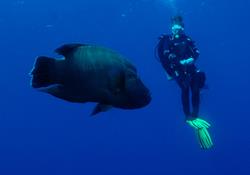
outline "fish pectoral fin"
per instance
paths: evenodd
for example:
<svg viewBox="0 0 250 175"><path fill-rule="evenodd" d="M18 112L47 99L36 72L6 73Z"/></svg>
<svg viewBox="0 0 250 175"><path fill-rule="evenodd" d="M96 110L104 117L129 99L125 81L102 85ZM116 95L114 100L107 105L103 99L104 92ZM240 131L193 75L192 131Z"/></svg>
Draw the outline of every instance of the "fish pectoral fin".
<svg viewBox="0 0 250 175"><path fill-rule="evenodd" d="M93 110L91 114L91 116L93 116L101 112L105 112L111 109L112 107L112 105L108 105L100 103L98 103Z"/></svg>
<svg viewBox="0 0 250 175"><path fill-rule="evenodd" d="M42 87L38 89L39 91L51 94L53 95L53 94L57 93L63 89L63 85L59 84L54 84L46 87Z"/></svg>
<svg viewBox="0 0 250 175"><path fill-rule="evenodd" d="M68 90L70 89L65 88L65 86L60 84L56 84L45 88L39 88L40 91L43 92L50 94L55 97L71 102L78 103L82 103L86 102L84 98L81 97L80 98L76 92L75 94L73 90Z"/></svg>

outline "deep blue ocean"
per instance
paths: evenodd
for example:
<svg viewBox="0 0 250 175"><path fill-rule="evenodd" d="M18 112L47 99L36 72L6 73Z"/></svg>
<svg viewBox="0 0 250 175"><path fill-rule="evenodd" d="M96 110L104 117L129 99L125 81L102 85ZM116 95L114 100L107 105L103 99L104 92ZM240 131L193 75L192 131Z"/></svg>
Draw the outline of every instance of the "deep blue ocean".
<svg viewBox="0 0 250 175"><path fill-rule="evenodd" d="M191 1L177 0L61 0L0 0L0 46L1 52L0 145L0 175L202 175L250 175L250 77L250 23L250 0L231 1L223 0L195 0ZM150 90L152 94L152 102L144 108L135 110L112 109L93 118L90 114L95 105L95 103L79 104L70 103L56 98L31 88L29 74L37 56L44 55L59 58L53 51L62 44L75 42L101 45L114 49L127 57L137 67L140 77ZM180 94L180 89L174 81L168 81L164 70L155 57L154 49L161 34L170 32L170 19L177 11L184 17L186 34L192 37L201 53L197 63L198 67L206 72L208 89L202 91L200 115L212 124L210 131L214 142L214 149L204 151L200 148L193 129L186 124L182 110Z"/></svg>

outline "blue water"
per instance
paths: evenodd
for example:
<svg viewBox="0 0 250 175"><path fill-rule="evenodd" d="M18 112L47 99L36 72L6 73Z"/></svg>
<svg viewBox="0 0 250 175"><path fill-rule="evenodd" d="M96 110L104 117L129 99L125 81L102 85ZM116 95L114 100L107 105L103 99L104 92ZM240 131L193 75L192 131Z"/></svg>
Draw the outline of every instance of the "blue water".
<svg viewBox="0 0 250 175"><path fill-rule="evenodd" d="M249 51L250 45L249 0L234 1L220 0L189 1L179 0L172 1L160 0L73 0L69 1L63 0L0 0L0 9L1 86L0 115L0 175L7 175L133 175L212 175L250 175L250 114L249 110L250 98L250 55ZM100 114L95 119L89 116L95 104L71 104L30 88L29 72L32 68L36 55L57 56L52 50L63 44L72 42L89 43L103 45L114 49L127 56L139 71L140 76L151 91L153 99L150 105L142 109L128 111L116 109ZM169 19L178 10L184 16L186 33L194 39L201 53L198 63L199 67L206 72L209 89L202 92L201 110L200 114L212 124L210 131L215 145L212 150L205 151L200 149L193 130L185 124L180 101L180 91L176 84L167 80L163 69L154 56L154 49L159 35L169 32Z"/></svg>

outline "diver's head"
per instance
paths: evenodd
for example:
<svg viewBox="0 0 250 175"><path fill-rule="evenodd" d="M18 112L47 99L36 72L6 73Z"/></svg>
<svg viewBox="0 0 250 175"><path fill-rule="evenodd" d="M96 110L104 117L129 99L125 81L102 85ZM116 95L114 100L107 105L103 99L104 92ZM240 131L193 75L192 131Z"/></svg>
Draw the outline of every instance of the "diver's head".
<svg viewBox="0 0 250 175"><path fill-rule="evenodd" d="M173 34L175 37L179 37L180 34L184 32L184 26L183 19L182 17L178 15L179 16L175 16L171 18L171 30Z"/></svg>

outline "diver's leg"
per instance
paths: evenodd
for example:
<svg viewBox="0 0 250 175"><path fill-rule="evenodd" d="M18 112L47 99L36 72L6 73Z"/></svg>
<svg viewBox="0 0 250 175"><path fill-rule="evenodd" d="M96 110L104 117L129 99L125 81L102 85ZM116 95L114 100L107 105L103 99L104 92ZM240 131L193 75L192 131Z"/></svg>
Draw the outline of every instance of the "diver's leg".
<svg viewBox="0 0 250 175"><path fill-rule="evenodd" d="M190 117L190 109L189 94L189 89L187 86L186 88L182 88L182 102L184 114L185 114L187 118Z"/></svg>
<svg viewBox="0 0 250 175"><path fill-rule="evenodd" d="M178 82L177 80L177 82L181 89L181 97L182 101L183 111L187 119L188 118L190 117L190 109L189 94L189 87L185 85L185 83L184 82L179 80Z"/></svg>
<svg viewBox="0 0 250 175"><path fill-rule="evenodd" d="M192 98L192 106L193 108L192 117L197 118L199 113L200 97L200 84L197 78L195 77L194 77L191 82L191 86Z"/></svg>

